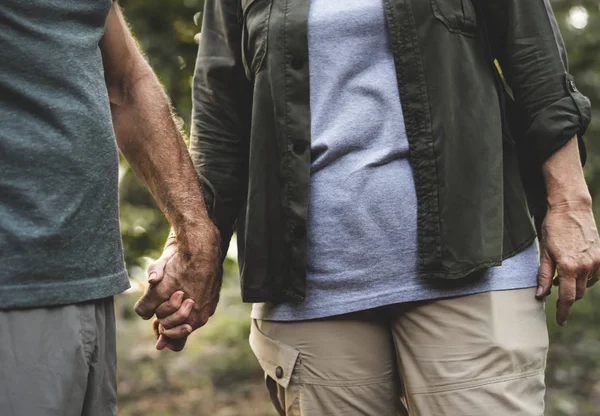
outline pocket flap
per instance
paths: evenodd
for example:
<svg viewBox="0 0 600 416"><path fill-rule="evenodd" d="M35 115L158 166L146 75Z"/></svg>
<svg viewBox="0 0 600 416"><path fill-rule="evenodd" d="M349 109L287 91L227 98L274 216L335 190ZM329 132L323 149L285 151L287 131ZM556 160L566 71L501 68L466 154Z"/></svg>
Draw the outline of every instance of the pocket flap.
<svg viewBox="0 0 600 416"><path fill-rule="evenodd" d="M264 372L271 378L284 388L288 387L297 359L299 355L299 351L287 345L281 343L266 336L258 327L256 320L253 319L250 334L250 345Z"/></svg>

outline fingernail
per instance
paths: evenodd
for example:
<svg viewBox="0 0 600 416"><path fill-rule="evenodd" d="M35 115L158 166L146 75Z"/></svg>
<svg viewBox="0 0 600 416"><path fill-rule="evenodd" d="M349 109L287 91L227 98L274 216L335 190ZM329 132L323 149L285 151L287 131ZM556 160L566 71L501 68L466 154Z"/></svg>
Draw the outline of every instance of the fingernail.
<svg viewBox="0 0 600 416"><path fill-rule="evenodd" d="M155 279L157 278L157 274L153 272L153 273L150 274L149 277L148 281L151 283L155 283Z"/></svg>
<svg viewBox="0 0 600 416"><path fill-rule="evenodd" d="M188 334L191 334L192 332L192 328L188 326L186 326L186 330Z"/></svg>
<svg viewBox="0 0 600 416"><path fill-rule="evenodd" d="M181 301L184 295L185 294L181 291L178 291L176 294L177 299L180 301Z"/></svg>
<svg viewBox="0 0 600 416"><path fill-rule="evenodd" d="M543 287L542 286L538 286L536 293L536 297L537 295L538 297L542 295L543 291Z"/></svg>
<svg viewBox="0 0 600 416"><path fill-rule="evenodd" d="M194 303L195 302L191 299L189 299L185 302L187 302L187 306L192 307Z"/></svg>

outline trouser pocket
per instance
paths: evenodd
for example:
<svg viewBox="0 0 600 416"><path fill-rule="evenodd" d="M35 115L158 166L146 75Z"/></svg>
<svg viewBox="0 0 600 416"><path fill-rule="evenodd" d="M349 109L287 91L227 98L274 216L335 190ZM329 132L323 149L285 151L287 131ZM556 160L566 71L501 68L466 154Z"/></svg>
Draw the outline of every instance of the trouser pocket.
<svg viewBox="0 0 600 416"><path fill-rule="evenodd" d="M293 377L300 352L292 347L270 338L261 331L256 320L252 320L250 335L250 345L252 350L265 374L265 382L273 405L280 415L285 416L299 416L299 386L294 382Z"/></svg>

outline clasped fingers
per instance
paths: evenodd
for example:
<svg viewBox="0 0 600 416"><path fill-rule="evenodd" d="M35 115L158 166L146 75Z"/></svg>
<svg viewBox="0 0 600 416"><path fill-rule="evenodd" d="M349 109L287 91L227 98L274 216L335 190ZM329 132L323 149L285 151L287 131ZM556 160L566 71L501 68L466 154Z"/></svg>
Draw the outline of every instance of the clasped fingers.
<svg viewBox="0 0 600 416"><path fill-rule="evenodd" d="M165 329L165 330L169 330L185 323L188 319L193 309L194 301L190 299L188 299L183 302L181 308L174 312L168 315L162 317L158 317L161 324ZM165 335L170 336L170 334L165 332ZM190 333L191 331L191 325L187 325L190 327Z"/></svg>

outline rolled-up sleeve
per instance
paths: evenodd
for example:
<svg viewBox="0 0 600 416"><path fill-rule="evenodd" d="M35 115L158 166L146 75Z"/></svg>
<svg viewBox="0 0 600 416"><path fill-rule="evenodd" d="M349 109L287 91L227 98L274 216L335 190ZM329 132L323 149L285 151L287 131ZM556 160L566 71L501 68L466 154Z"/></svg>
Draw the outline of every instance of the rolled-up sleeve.
<svg viewBox="0 0 600 416"><path fill-rule="evenodd" d="M476 0L484 15L494 56L499 62L506 80L512 90L515 103L525 123L527 145L536 163L542 163L577 134L584 155L582 137L590 123L591 115L590 101L578 89L572 76L569 72L567 57L563 40L549 0Z"/></svg>

